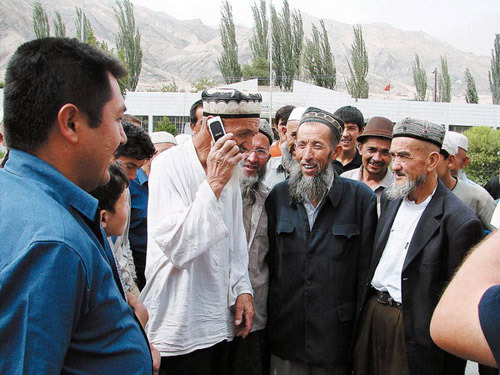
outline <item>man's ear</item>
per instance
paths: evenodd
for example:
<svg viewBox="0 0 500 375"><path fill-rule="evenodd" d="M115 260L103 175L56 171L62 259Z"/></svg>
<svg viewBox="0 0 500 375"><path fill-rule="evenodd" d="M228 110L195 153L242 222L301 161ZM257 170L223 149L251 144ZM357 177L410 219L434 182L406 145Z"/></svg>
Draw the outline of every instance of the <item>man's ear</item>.
<svg viewBox="0 0 500 375"><path fill-rule="evenodd" d="M106 229L108 220L108 214L106 210L101 210L100 213L100 222L103 229Z"/></svg>
<svg viewBox="0 0 500 375"><path fill-rule="evenodd" d="M336 160L336 158L340 155L342 151L342 147L338 144L337 145L334 149L331 155L332 155L330 159L332 160Z"/></svg>
<svg viewBox="0 0 500 375"><path fill-rule="evenodd" d="M84 119L82 112L73 104L67 103L60 108L57 118L58 128L61 135L67 142L73 143L77 143L78 139L78 134L77 129L83 125ZM86 123L85 121L85 126L87 126Z"/></svg>
<svg viewBox="0 0 500 375"><path fill-rule="evenodd" d="M439 152L435 151L432 152L431 151L427 157L428 166L427 169L428 171L432 171L436 169L440 159L440 156Z"/></svg>
<svg viewBox="0 0 500 375"><path fill-rule="evenodd" d="M468 156L466 156L464 160L464 164L462 169L464 169L468 164L470 160Z"/></svg>
<svg viewBox="0 0 500 375"><path fill-rule="evenodd" d="M447 160L447 166L450 170L454 168L456 164L456 160L455 155L449 155L449 156Z"/></svg>

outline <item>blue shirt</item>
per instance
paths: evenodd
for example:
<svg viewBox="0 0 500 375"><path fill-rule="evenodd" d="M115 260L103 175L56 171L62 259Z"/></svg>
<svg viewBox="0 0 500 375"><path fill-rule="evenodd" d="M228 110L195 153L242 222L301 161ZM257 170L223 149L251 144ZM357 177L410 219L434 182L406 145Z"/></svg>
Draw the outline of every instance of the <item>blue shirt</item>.
<svg viewBox="0 0 500 375"><path fill-rule="evenodd" d="M131 206L131 214L129 232L129 237L130 247L133 252L137 252L146 253L147 245L147 217L148 195L148 178L142 169L138 169L136 179L130 182Z"/></svg>
<svg viewBox="0 0 500 375"><path fill-rule="evenodd" d="M500 364L500 289L500 285L496 285L489 288L482 297L479 304L479 316L481 327L490 348L495 358L497 365ZM500 370L498 372L500 375Z"/></svg>
<svg viewBox="0 0 500 375"><path fill-rule="evenodd" d="M9 160L0 174L0 351L0 374L152 374L152 362L147 340L133 312L126 302L116 279L117 275L109 248L103 247L104 237L97 216L97 200L71 182L52 166L29 154L12 148Z"/></svg>

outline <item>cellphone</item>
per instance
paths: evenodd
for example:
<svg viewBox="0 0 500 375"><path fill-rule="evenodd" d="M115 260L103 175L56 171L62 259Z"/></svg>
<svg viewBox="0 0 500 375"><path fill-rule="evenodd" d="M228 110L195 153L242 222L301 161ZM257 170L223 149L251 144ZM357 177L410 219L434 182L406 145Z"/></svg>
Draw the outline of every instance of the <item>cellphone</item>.
<svg viewBox="0 0 500 375"><path fill-rule="evenodd" d="M226 134L223 124L222 119L218 116L216 116L209 119L208 120L208 127L212 137L215 143L219 139Z"/></svg>

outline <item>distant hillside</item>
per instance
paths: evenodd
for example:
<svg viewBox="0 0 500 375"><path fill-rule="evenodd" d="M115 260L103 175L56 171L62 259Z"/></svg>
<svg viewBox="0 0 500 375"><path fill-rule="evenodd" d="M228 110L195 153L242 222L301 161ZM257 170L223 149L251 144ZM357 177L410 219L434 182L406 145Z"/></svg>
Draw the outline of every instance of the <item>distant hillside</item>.
<svg viewBox="0 0 500 375"><path fill-rule="evenodd" d="M413 79L411 69L415 53L419 54L427 72L430 95L434 80L432 72L435 67L440 67L440 55L447 55L453 95L463 97L465 86L463 79L465 68L469 68L475 79L479 94L489 95L488 74L490 60L489 56L478 56L458 50L446 43L423 32L412 32L399 30L387 24L365 24L363 30L370 61L369 79L371 96L383 96L385 86L390 82L392 87L391 96L412 99L414 95ZM174 78L178 86L190 89L190 84L202 77L216 77L223 82L216 63L222 49L218 29L204 24L199 20L180 21L163 12L157 12L135 5L136 22L141 32L144 58L138 89L143 90L149 87L159 87L170 82ZM31 18L33 1L3 0L0 4L0 80L4 76L8 59L19 44L34 37ZM352 26L332 20L324 19L336 60L338 89L345 92L344 78L348 78L347 58L353 38ZM113 36L117 29L113 11L114 1L85 0L85 10L98 39L106 41L110 46L114 46ZM59 10L65 22L69 36L75 36L75 7L80 6L80 0L41 0L50 18L54 18L53 10ZM248 63L250 59L249 39L253 33L249 27L237 26L237 35L241 63ZM306 36L311 32L311 23L319 24L319 19L303 14Z"/></svg>

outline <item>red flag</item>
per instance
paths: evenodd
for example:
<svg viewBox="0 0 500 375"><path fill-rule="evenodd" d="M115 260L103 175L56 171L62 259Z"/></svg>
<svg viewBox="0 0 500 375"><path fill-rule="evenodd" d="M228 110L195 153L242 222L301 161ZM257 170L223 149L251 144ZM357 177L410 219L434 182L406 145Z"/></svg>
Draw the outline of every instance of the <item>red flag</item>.
<svg viewBox="0 0 500 375"><path fill-rule="evenodd" d="M385 87L385 91L390 91L391 87L390 83Z"/></svg>

